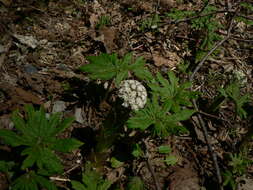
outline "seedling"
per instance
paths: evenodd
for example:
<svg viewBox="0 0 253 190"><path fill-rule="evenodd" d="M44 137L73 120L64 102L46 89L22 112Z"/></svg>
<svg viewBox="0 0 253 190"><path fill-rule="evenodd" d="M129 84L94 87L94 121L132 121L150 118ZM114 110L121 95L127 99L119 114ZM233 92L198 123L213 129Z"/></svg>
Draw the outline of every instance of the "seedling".
<svg viewBox="0 0 253 190"><path fill-rule="evenodd" d="M97 29L99 29L103 27L104 26L106 26L110 24L111 22L111 18L110 17L106 15L102 15L99 19L99 21L96 26Z"/></svg>
<svg viewBox="0 0 253 190"><path fill-rule="evenodd" d="M248 158L243 155L245 154L240 153L238 154L230 154L230 160L228 165L229 167L230 168L223 173L224 178L224 182L223 185L225 186L229 186L234 190L237 188L237 183L236 178L241 176L245 174L246 171L248 166L253 163L253 161L248 159Z"/></svg>
<svg viewBox="0 0 253 190"><path fill-rule="evenodd" d="M241 118L245 118L247 117L247 113L243 108L244 105L250 101L250 96L249 94L241 95L239 84L238 82L233 82L224 89L222 88L218 91L220 91L220 95L218 95L210 107L209 110L212 112L216 111L225 100L230 99L235 103L236 112Z"/></svg>
<svg viewBox="0 0 253 190"><path fill-rule="evenodd" d="M160 20L161 20L159 15L158 14L154 14L153 16L142 21L141 24L140 28L142 32L143 31L153 29L157 29L159 25Z"/></svg>
<svg viewBox="0 0 253 190"><path fill-rule="evenodd" d="M83 143L75 139L70 138L66 139L61 139L55 136L60 133L65 129L70 126L74 119L72 118L67 118L62 121L61 118L60 113L53 114L48 119L43 109L41 108L37 111L30 105L26 105L25 108L27 116L25 120L17 110L12 115L12 120L17 131L18 132L14 132L6 129L0 129L0 137L5 143L14 147L23 147L21 154L21 156L26 156L21 166L21 170L28 172L18 178L12 183L13 189L18 189L23 190L32 189L36 190L40 187L45 187L48 189L56 189L55 185L43 176L48 176L54 174L58 174L63 172L63 167L58 156L54 153L55 151L64 152L68 152L81 146ZM37 170L37 174L34 170L29 171L32 167Z"/></svg>

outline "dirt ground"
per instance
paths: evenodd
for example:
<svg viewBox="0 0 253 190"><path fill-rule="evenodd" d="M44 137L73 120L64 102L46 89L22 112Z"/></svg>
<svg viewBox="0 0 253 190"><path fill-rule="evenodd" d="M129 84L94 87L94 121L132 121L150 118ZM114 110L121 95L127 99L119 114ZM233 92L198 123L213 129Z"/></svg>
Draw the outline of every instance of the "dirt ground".
<svg viewBox="0 0 253 190"><path fill-rule="evenodd" d="M72 153L59 155L64 163L65 173L58 178L73 179L78 177L84 164L90 157L95 136L111 107L110 101L102 105L98 105L105 92L99 81L92 82L85 73L80 72L79 67L89 63L85 57L102 53L116 53L121 57L131 51L135 57L143 56L152 72L173 70L182 81L187 81L201 59L195 63L196 51L201 45L201 40L207 34L202 30L192 30L190 20L175 22L165 15L175 9L182 10L199 11L205 6L204 1L164 0L149 0L145 1L129 0L96 0L0 0L0 128L13 129L10 118L12 111L18 109L23 110L25 104L32 104L36 107L43 106L49 113L59 111L63 112L65 116L75 116L76 120L72 126L62 136L67 137L73 136L83 141L87 145ZM208 135L208 144L197 115L192 116L185 124L189 130L187 134L180 136L170 136L164 139L156 138L149 135L143 135L140 140L144 144L148 155L148 159L121 159L124 163L121 167L113 168L108 160L116 155L125 156L119 152L129 151L128 142L118 142L107 155L107 161L101 166L103 175L108 179L114 182L113 188L124 190L128 181L128 176L139 176L144 182L146 189L192 190L205 189L210 190L219 189L219 176L224 180L221 174L217 173L217 169L224 173L229 167L229 153L238 153L238 148L252 125L252 102L253 26L234 20L230 38L219 47L217 52L208 57L193 78L193 90L201 93L197 100L197 104ZM245 82L241 89L243 94L250 93L250 102L245 107L248 117L243 120L235 114L235 106L233 102L229 101L224 104L214 113L206 113L208 105L212 103L220 87L224 87L233 76L234 71L239 71L243 73ZM156 148L161 145L169 145L172 149L172 154L178 158L175 166L169 166L162 160L166 157L158 153ZM238 189L251 190L253 181L253 166L249 165L244 175L236 179L241 185ZM215 14L223 28L215 32L220 35L221 39L226 37L231 19L223 12ZM215 5L220 10L229 5L236 7L237 1L231 1L213 0L208 3ZM156 14L160 16L159 22L145 28L144 21ZM0 173L0 190L7 189L9 183L4 174ZM62 189L70 189L69 182L55 179L55 183ZM252 141L249 141L248 158L253 160ZM12 148L0 143L0 150L12 153ZM187 72L182 72L182 64L190 63ZM213 159L214 154L216 159L217 168ZM246 15L252 19L253 13ZM209 144L212 148L212 152L209 151Z"/></svg>

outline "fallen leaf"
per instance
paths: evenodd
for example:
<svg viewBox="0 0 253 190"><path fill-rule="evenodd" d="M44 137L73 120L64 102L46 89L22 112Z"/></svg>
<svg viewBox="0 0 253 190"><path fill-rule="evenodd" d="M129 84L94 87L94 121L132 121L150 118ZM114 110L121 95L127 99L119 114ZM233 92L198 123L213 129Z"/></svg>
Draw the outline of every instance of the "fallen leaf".
<svg viewBox="0 0 253 190"><path fill-rule="evenodd" d="M116 43L115 45L114 40L116 36L116 31L118 31L114 28L110 27L111 28L107 27L102 27L99 32L101 36L96 39L104 43L104 45L108 53L111 53L116 47Z"/></svg>
<svg viewBox="0 0 253 190"><path fill-rule="evenodd" d="M153 55L153 59L156 66L160 67L161 66L166 66L172 68L176 66L180 63L180 59L176 53L172 52L168 52L167 58L163 56L158 54L159 53L154 53Z"/></svg>

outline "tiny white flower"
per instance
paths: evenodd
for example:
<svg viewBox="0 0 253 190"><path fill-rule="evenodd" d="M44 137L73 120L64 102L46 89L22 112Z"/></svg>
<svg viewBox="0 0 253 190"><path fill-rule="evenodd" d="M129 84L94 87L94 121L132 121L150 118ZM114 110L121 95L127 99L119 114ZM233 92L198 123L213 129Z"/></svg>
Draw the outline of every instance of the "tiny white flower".
<svg viewBox="0 0 253 190"><path fill-rule="evenodd" d="M126 80L122 81L119 87L118 96L123 99L124 103L121 105L125 107L129 107L133 110L137 110L144 107L146 103L147 99L147 93L145 87L139 82L135 80Z"/></svg>

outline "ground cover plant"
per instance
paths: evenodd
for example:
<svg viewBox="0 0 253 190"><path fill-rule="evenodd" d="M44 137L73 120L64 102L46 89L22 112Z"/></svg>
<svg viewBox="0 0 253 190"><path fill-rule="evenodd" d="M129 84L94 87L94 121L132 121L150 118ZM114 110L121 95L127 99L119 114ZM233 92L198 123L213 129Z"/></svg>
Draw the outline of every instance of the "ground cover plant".
<svg viewBox="0 0 253 190"><path fill-rule="evenodd" d="M230 1L182 1L126 0L118 1L50 0L46 1L38 0L20 1L0 0L0 189L29 190L43 189L50 190L161 190L165 189L176 190L194 189L199 190L247 190L252 189L253 178L252 158L253 118L252 79L253 5L250 0Z"/></svg>

